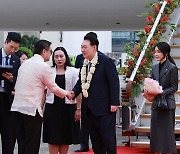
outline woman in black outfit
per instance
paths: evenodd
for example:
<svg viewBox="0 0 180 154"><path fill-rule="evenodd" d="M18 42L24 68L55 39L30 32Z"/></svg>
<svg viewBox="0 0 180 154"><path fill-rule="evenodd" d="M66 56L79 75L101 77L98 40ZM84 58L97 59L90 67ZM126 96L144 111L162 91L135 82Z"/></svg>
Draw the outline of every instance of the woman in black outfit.
<svg viewBox="0 0 180 154"><path fill-rule="evenodd" d="M74 144L79 144L80 142L80 121L79 123L80 117L80 99L79 97L77 101L75 100L69 100L66 98L62 99L54 95L51 91L47 90L46 101L45 111L44 113L43 136L43 142L48 143L49 147L49 150L50 154L67 154L68 152L69 145ZM76 68L72 67L71 66L70 61L68 55L66 51L63 47L57 47L54 52L52 56L53 65L52 69L54 73L54 77L55 81L58 85L60 87L69 91L73 88L77 81L79 72Z"/></svg>
<svg viewBox="0 0 180 154"><path fill-rule="evenodd" d="M166 100L168 104L169 110L163 110L153 109L153 105L152 104L151 120L151 124L150 145L150 151L152 152L169 153L176 153L176 144L174 132L175 122L175 110L176 106L174 93L178 90L178 69L174 61L170 55L170 45L165 42L159 42L156 46L155 48L155 52L154 56L155 58L159 63L153 66L152 71L152 77L153 79L158 81L160 85L163 89L163 93L160 95L164 95Z"/></svg>

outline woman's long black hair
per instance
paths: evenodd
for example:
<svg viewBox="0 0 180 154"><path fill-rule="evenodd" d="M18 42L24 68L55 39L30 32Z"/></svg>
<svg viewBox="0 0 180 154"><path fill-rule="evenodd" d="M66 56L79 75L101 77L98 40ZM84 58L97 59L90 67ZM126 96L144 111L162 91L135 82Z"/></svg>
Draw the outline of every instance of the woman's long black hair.
<svg viewBox="0 0 180 154"><path fill-rule="evenodd" d="M64 67L65 71L67 66L72 66L70 62L70 59L68 55L66 50L64 49L66 48L61 47L57 47L54 51L52 57L52 65L53 63L52 67L56 67L56 64L54 59L54 55L56 51L60 50L64 52L66 59L66 61L64 65Z"/></svg>
<svg viewBox="0 0 180 154"><path fill-rule="evenodd" d="M158 42L160 43L156 43L158 44L156 45L159 50L165 55L163 56L167 55L168 60L173 64L176 65L175 61L173 59L170 55L171 48L170 47L168 43L164 42Z"/></svg>

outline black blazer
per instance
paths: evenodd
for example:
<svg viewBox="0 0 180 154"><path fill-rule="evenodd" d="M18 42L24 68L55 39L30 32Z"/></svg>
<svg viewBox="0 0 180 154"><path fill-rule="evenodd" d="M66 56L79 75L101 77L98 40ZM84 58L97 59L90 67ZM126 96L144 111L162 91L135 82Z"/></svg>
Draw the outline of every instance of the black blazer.
<svg viewBox="0 0 180 154"><path fill-rule="evenodd" d="M119 80L117 71L115 65L111 59L104 54L98 52L98 62L95 67L96 67L96 69L91 81L89 90L88 91L88 98L85 98L83 97L82 105L86 107L82 107L86 110L88 106L89 107L93 114L97 116L109 114L110 112L110 107L111 105L115 105L118 106L119 104ZM76 97L80 92L81 94L81 77L79 77L79 79L74 88L73 87L73 92L74 90Z"/></svg>
<svg viewBox="0 0 180 154"><path fill-rule="evenodd" d="M75 68L81 68L83 64L84 59L83 54L79 54L76 58L75 64Z"/></svg>
<svg viewBox="0 0 180 154"><path fill-rule="evenodd" d="M81 68L83 64L84 60L83 54L79 54L76 58L75 64L75 68ZM98 53L103 54L102 52L98 51Z"/></svg>
<svg viewBox="0 0 180 154"><path fill-rule="evenodd" d="M163 66L160 73L159 72L159 64L154 65L152 69L152 77L155 81L156 79L162 87L163 89L163 95L165 96L168 103L170 109L175 109L176 107L175 98L174 94L178 89L178 68L168 60L167 60Z"/></svg>
<svg viewBox="0 0 180 154"><path fill-rule="evenodd" d="M18 57L14 54L12 54L11 57L10 61L10 65L14 66L13 67L11 72L13 76L13 80L11 83L9 80L5 79L5 84L4 82L5 86L5 90L9 97L10 101L11 104L13 99L12 92L14 89L14 88L16 81L17 76L19 67L20 67L20 61L19 57ZM0 64L2 64L2 49L0 49Z"/></svg>

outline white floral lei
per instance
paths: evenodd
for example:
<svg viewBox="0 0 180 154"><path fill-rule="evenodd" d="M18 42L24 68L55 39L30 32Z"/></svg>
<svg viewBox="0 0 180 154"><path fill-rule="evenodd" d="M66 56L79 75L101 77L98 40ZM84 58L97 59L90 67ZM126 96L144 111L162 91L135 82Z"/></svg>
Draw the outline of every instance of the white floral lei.
<svg viewBox="0 0 180 154"><path fill-rule="evenodd" d="M83 96L87 98L88 96L88 90L90 86L90 83L92 79L92 77L95 71L95 67L98 61L98 58L97 53L96 53L91 61L92 64L91 65L90 72L89 70L88 74L86 74L87 70L86 72L86 67L88 64L88 59L85 58L82 69L81 70L81 83ZM87 75L87 79L86 77Z"/></svg>

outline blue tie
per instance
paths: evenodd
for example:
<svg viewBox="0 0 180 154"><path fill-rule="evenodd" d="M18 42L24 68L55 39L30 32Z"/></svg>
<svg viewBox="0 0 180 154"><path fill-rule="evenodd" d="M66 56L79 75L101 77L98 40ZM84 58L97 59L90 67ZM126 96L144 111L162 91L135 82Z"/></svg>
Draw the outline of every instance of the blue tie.
<svg viewBox="0 0 180 154"><path fill-rule="evenodd" d="M8 61L9 57L7 55L6 58L5 65L9 65Z"/></svg>

